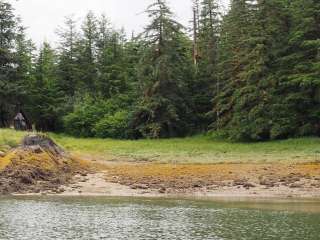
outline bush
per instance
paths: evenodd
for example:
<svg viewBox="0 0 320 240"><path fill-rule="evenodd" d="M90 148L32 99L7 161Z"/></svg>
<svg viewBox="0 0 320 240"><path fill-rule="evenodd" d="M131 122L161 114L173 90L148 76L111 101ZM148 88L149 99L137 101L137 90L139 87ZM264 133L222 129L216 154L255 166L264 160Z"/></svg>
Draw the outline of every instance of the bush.
<svg viewBox="0 0 320 240"><path fill-rule="evenodd" d="M92 130L95 124L99 119L99 108L96 106L91 104L85 103L83 105L79 105L75 106L75 108L73 112L64 117L64 125L65 131L69 134L80 137L92 137L94 136L94 132Z"/></svg>
<svg viewBox="0 0 320 240"><path fill-rule="evenodd" d="M119 95L119 96L106 100L97 100L90 97L86 97L78 100L78 102L71 113L64 117L64 128L67 133L79 137L100 137L125 138L127 135L127 131L129 119L128 111L123 109L128 109L132 102L128 96L124 95ZM122 131L125 129L125 132Z"/></svg>
<svg viewBox="0 0 320 240"><path fill-rule="evenodd" d="M129 129L128 125L129 121L129 113L126 111L121 110L123 111L119 111L112 115L105 115L105 117L100 120L95 126L94 130L95 134L95 136L102 138L115 138L122 139L129 138Z"/></svg>

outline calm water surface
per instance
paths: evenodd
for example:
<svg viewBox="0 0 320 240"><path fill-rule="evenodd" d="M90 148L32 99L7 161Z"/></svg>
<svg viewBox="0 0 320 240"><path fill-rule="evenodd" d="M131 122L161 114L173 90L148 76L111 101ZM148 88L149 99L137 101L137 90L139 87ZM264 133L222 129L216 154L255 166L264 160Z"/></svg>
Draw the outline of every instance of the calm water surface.
<svg viewBox="0 0 320 240"><path fill-rule="evenodd" d="M14 239L21 240L73 239L89 240L93 239L128 240L146 239L179 240L231 239L260 240L268 239L281 240L298 240L305 239L320 240L320 203L314 202L303 203L295 202L286 203L282 202L273 203L261 202L221 202L186 200L160 200L112 198L0 198L0 240Z"/></svg>

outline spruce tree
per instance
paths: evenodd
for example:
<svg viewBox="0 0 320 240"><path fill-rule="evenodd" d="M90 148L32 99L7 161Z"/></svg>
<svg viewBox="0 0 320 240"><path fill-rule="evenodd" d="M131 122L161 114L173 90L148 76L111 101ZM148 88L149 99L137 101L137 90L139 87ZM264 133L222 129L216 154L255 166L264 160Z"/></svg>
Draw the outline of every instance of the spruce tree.
<svg viewBox="0 0 320 240"><path fill-rule="evenodd" d="M290 32L287 46L284 53L278 60L279 65L278 76L281 81L277 90L278 95L277 104L278 108L274 110L275 116L279 116L274 121L275 123L272 132L275 137L285 138L291 136L301 136L320 135L320 129L319 125L320 115L319 107L320 101L320 35L320 5L319 1L313 0L295 0L287 3L287 7L290 11L290 20L289 25Z"/></svg>
<svg viewBox="0 0 320 240"><path fill-rule="evenodd" d="M66 95L72 97L75 95L80 84L79 81L80 76L79 71L80 68L79 63L79 54L80 50L79 43L79 39L80 37L76 27L76 21L71 17L67 17L65 21L65 26L58 29L57 33L60 39L59 40L58 53L59 51L58 60L58 70L57 72L59 80L59 84L64 91Z"/></svg>
<svg viewBox="0 0 320 240"><path fill-rule="evenodd" d="M218 78L220 90L218 95L214 98L214 112L218 113L219 119L215 118L214 124L211 125L216 129L227 129L235 113L234 107L237 100L235 96L237 90L241 90L245 81L240 79L240 74L244 71L243 68L245 64L246 55L246 51L248 48L247 40L250 32L250 23L251 25L249 10L245 0L232 0L228 14L224 17L221 28L222 28L221 32L218 52L219 56L218 71L219 73Z"/></svg>
<svg viewBox="0 0 320 240"><path fill-rule="evenodd" d="M194 80L190 86L192 96L194 105L194 110L196 117L195 121L200 130L208 130L209 125L212 120L212 115L207 113L212 110L212 98L219 92L220 88L218 78L217 64L218 56L218 49L220 30L220 11L216 0L203 0L199 2L196 0L194 7L195 13L200 12L198 18L196 13L193 26L197 26L197 31L194 32L197 46L195 50L196 52L196 66Z"/></svg>
<svg viewBox="0 0 320 240"><path fill-rule="evenodd" d="M89 12L86 17L82 25L82 34L79 47L80 47L79 65L80 81L80 91L85 91L92 95L96 95L97 85L97 75L96 54L96 50L97 28L98 28L97 24L97 20L93 12Z"/></svg>
<svg viewBox="0 0 320 240"><path fill-rule="evenodd" d="M59 86L56 72L57 68L57 57L55 52L48 43L45 42L41 48L38 58L36 62L35 71L35 79L32 84L32 92L31 90L32 97L30 109L28 110L32 115L32 119L35 124L37 130L44 131L55 131L61 129L60 123L62 115L64 114L63 109L64 98L62 89Z"/></svg>
<svg viewBox="0 0 320 240"><path fill-rule="evenodd" d="M220 127L227 131L229 136L234 139L243 140L265 140L273 137L272 132L274 116L271 114L274 110L278 80L276 76L277 68L276 60L279 56L286 43L288 31L286 9L283 1L274 0L266 1L245 1L235 0L229 13L224 20L220 46L220 71L221 93L216 99L215 106L215 110L220 112L221 117L217 123L217 127ZM280 31L283 35L278 35Z"/></svg>
<svg viewBox="0 0 320 240"><path fill-rule="evenodd" d="M124 63L124 47L125 41L124 32L115 30L110 26L110 24L106 17L102 15L98 22L98 28L97 49L97 63L98 75L97 86L98 90L102 97L106 98L110 98L126 91L127 86L126 77L126 71Z"/></svg>
<svg viewBox="0 0 320 240"><path fill-rule="evenodd" d="M14 41L16 36L16 32L15 32L17 24L14 17L13 10L12 6L6 1L1 0L0 3L0 127L4 127L8 126L14 110L17 104L17 98L21 91L21 87L17 81L13 77L15 73L15 68L16 60L14 52Z"/></svg>
<svg viewBox="0 0 320 240"><path fill-rule="evenodd" d="M186 88L186 79L191 76L190 71L192 64L191 49L190 42L182 31L183 27L173 19L173 15L171 11L164 0L158 0L151 4L146 11L151 19L151 23L146 28L142 36L145 44L145 50L144 55L140 63L139 74L140 85L143 96L141 100L139 109L136 112L133 121L133 125L139 132L142 136L155 138L162 137L172 137L185 135L188 131L188 119L189 109Z"/></svg>

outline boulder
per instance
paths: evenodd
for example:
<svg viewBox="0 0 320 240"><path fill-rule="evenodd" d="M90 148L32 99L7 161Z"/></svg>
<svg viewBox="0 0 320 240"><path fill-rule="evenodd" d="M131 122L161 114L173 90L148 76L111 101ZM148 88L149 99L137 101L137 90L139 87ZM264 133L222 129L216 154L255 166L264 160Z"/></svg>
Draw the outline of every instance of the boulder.
<svg viewBox="0 0 320 240"><path fill-rule="evenodd" d="M72 156L68 154L50 138L44 135L37 134L32 134L25 137L17 148L11 149L5 157L0 172L0 195L14 193L31 193L56 190L61 186L67 184L72 181L73 176L79 173L83 175L87 174L90 170L89 165L81 160L73 158Z"/></svg>

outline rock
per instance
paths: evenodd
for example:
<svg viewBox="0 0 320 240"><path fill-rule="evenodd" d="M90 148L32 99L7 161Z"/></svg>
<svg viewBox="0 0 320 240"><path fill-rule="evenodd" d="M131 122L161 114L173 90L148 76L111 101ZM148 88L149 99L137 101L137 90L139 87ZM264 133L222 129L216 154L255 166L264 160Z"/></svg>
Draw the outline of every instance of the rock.
<svg viewBox="0 0 320 240"><path fill-rule="evenodd" d="M149 194L151 192L147 191L143 191L140 193L144 195L145 194Z"/></svg>
<svg viewBox="0 0 320 240"><path fill-rule="evenodd" d="M208 190L215 190L219 189L219 186L217 185L210 185L212 186L208 186L207 189Z"/></svg>
<svg viewBox="0 0 320 240"><path fill-rule="evenodd" d="M302 184L299 184L296 183L292 184L288 187L293 188L301 188L302 186Z"/></svg>
<svg viewBox="0 0 320 240"><path fill-rule="evenodd" d="M201 188L202 187L200 183L195 183L191 186L193 186L193 188Z"/></svg>
<svg viewBox="0 0 320 240"><path fill-rule="evenodd" d="M0 157L5 157L5 153L1 151L0 152Z"/></svg>
<svg viewBox="0 0 320 240"><path fill-rule="evenodd" d="M135 184L131 186L131 189L140 189L144 190L149 189L149 186L145 184Z"/></svg>
<svg viewBox="0 0 320 240"><path fill-rule="evenodd" d="M237 179L239 180L234 180L233 182L233 186L242 186L246 184L246 181L245 180L241 180Z"/></svg>
<svg viewBox="0 0 320 240"><path fill-rule="evenodd" d="M31 134L24 137L24 139L22 141L22 147L33 149L36 149L36 151L39 151L39 149L46 151L48 151L56 155L64 155L65 153L65 151L60 147L56 144L55 144L53 140L48 137L44 135L36 134Z"/></svg>
<svg viewBox="0 0 320 240"><path fill-rule="evenodd" d="M273 178L267 177L265 178L261 178L259 184L270 188L275 187L277 180Z"/></svg>
<svg viewBox="0 0 320 240"><path fill-rule="evenodd" d="M162 187L164 188L159 189L159 193L163 194L166 193L166 188Z"/></svg>
<svg viewBox="0 0 320 240"><path fill-rule="evenodd" d="M250 183L246 183L242 186L247 189L256 187L254 184Z"/></svg>

